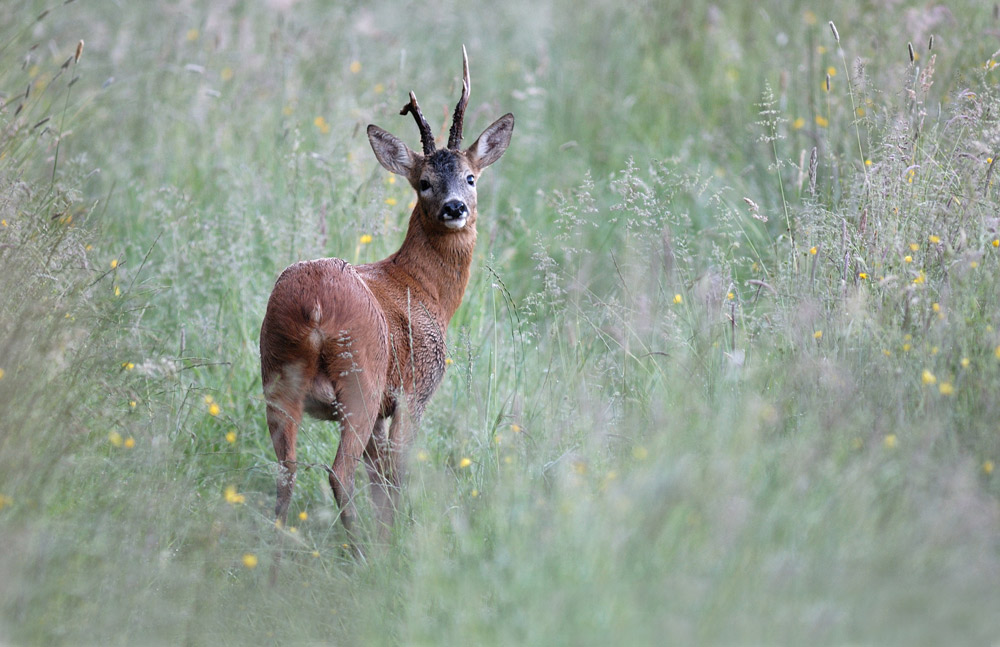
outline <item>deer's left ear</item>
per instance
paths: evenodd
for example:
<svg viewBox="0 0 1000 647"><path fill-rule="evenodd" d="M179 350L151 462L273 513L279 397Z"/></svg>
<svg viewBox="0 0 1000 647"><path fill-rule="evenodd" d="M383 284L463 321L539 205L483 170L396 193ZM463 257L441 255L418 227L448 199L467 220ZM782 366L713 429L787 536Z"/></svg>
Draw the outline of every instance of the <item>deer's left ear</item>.
<svg viewBox="0 0 1000 647"><path fill-rule="evenodd" d="M484 130L477 140L467 149L467 153L472 163L480 170L492 164L502 156L510 142L514 125L514 116L509 113L500 118Z"/></svg>

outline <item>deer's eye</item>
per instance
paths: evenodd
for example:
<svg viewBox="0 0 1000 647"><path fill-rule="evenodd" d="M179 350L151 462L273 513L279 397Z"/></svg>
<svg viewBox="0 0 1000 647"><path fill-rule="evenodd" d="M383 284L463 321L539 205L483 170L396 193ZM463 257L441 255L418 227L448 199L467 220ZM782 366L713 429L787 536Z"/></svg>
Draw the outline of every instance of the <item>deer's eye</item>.
<svg viewBox="0 0 1000 647"><path fill-rule="evenodd" d="M467 176L467 183L471 186L475 186L475 177L471 174Z"/></svg>
<svg viewBox="0 0 1000 647"><path fill-rule="evenodd" d="M431 185L427 180L423 179L421 179L419 184L419 188L422 193L431 189Z"/></svg>

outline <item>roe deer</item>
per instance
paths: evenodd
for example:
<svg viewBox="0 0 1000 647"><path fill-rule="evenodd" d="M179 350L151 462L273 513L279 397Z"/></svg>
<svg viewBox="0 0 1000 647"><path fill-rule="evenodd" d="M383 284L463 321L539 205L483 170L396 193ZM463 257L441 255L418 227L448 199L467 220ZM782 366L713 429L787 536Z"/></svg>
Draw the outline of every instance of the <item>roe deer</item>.
<svg viewBox="0 0 1000 647"><path fill-rule="evenodd" d="M275 515L284 524L296 476L296 435L303 414L339 422L341 439L328 477L351 543L357 514L353 500L356 466L364 458L372 487L372 495L383 538L391 526L414 429L445 371L445 331L466 290L476 238L477 201L476 182L483 170L502 156L510 141L515 120L509 112L490 125L470 147L461 151L463 119L470 92L468 60L463 46L463 90L454 112L447 149L435 150L434 137L412 91L400 114L412 113L420 131L423 153L417 154L396 137L372 124L366 130L377 161L389 171L404 176L418 194L400 250L380 262L354 266L335 257L299 262L284 269L272 290L260 334L260 353L267 422L279 465Z"/></svg>

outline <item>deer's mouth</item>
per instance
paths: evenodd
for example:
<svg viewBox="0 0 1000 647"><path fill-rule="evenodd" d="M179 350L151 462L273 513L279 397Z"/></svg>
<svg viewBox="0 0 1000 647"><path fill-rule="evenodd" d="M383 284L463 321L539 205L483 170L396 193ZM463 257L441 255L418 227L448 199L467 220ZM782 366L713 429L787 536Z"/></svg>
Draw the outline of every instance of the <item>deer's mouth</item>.
<svg viewBox="0 0 1000 647"><path fill-rule="evenodd" d="M449 217L442 215L440 219L443 224L448 228L454 230L462 229L466 224L469 216L465 215L454 217Z"/></svg>

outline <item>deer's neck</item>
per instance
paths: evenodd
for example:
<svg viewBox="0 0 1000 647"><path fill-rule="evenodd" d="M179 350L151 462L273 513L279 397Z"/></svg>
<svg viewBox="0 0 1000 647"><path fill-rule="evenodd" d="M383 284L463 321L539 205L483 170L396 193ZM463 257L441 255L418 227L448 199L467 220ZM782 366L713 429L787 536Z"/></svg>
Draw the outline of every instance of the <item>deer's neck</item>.
<svg viewBox="0 0 1000 647"><path fill-rule="evenodd" d="M458 232L428 233L421 224L421 215L415 209L411 217L407 233L401 248L388 260L408 274L430 298L429 307L436 310L435 315L441 320L442 328L446 326L460 305L469 280L471 263L476 240L475 221L471 222Z"/></svg>

